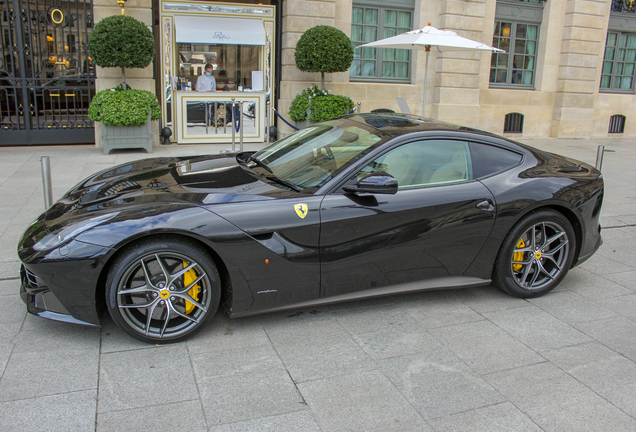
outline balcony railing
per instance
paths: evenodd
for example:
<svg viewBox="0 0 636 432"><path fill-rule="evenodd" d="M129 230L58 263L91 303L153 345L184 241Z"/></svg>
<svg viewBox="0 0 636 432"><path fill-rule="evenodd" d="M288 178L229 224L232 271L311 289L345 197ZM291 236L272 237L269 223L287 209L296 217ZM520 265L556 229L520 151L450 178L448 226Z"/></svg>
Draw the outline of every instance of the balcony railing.
<svg viewBox="0 0 636 432"><path fill-rule="evenodd" d="M630 13L636 13L636 0L612 0L612 12L616 12L621 13L621 12Z"/></svg>

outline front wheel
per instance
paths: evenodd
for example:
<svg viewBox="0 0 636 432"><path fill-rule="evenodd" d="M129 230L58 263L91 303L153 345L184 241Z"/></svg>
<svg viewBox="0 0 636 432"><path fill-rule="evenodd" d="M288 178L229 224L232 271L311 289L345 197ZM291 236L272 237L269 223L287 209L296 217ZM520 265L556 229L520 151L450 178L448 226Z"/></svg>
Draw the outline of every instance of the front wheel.
<svg viewBox="0 0 636 432"><path fill-rule="evenodd" d="M525 298L537 297L545 294L555 288L564 278L571 266L576 248L576 240L574 231L570 222L562 214L555 211L546 209L534 212L521 219L512 229L505 239L499 253L493 274L493 281L499 288L516 297Z"/></svg>
<svg viewBox="0 0 636 432"><path fill-rule="evenodd" d="M137 243L125 251L114 263L108 275L106 286L106 301L109 312L116 324L130 335L140 340L151 343L164 342L175 342L182 339L200 329L203 323L215 314L220 300L220 278L215 265L207 253L196 244L188 240L155 238Z"/></svg>

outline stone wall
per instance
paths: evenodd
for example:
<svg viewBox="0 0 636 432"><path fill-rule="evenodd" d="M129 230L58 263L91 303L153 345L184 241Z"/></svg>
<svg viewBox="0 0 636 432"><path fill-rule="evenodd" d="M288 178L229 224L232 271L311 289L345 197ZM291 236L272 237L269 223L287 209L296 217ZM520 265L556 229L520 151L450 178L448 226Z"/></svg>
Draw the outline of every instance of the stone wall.
<svg viewBox="0 0 636 432"><path fill-rule="evenodd" d="M153 74L154 62L144 69L125 69L126 83L135 89L145 90L155 93L156 89ZM151 29L153 24L152 9L152 0L127 0L125 4L125 12L127 16L133 17L143 22ZM115 87L121 83L121 69L117 68L106 68L96 67L96 92L106 89ZM93 0L95 23L108 16L121 14L121 9L117 4L115 0ZM95 122L95 141L97 147L103 147L102 134L102 122ZM153 122L153 143L159 143L159 137L158 122Z"/></svg>

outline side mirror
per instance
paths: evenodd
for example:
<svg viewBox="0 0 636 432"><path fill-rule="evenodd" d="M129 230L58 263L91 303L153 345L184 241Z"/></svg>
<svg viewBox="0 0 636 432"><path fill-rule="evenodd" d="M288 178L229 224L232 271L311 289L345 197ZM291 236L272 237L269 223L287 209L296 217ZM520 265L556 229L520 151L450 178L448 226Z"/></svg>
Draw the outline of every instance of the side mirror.
<svg viewBox="0 0 636 432"><path fill-rule="evenodd" d="M350 193L360 193L383 194L396 194L398 187L398 181L391 175L383 171L376 171L359 180L356 186L347 186L343 187L343 191Z"/></svg>

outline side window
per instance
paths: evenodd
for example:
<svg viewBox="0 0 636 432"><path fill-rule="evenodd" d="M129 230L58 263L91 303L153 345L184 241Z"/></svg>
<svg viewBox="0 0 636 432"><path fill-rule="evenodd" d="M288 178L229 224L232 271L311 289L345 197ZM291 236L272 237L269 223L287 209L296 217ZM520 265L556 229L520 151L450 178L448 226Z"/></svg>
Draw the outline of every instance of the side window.
<svg viewBox="0 0 636 432"><path fill-rule="evenodd" d="M473 170L474 178L480 178L512 167L518 164L522 158L520 154L501 148L484 144L470 143L470 152L472 159Z"/></svg>
<svg viewBox="0 0 636 432"><path fill-rule="evenodd" d="M462 141L444 140L427 140L405 144L384 154L365 167L358 175L359 179L375 171L385 171L397 179L399 188L412 187L461 181L473 178L470 154L468 144Z"/></svg>

